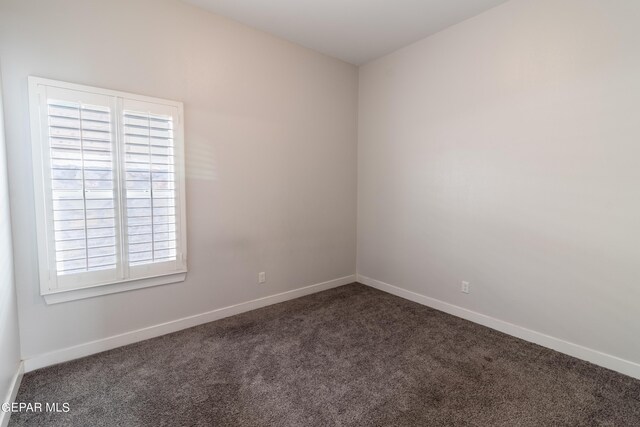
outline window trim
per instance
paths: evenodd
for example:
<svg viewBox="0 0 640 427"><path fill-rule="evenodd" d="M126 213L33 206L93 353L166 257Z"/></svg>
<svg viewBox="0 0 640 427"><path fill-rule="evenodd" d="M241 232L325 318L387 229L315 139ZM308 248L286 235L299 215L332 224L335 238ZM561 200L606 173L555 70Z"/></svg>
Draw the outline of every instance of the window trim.
<svg viewBox="0 0 640 427"><path fill-rule="evenodd" d="M30 118L36 228L40 285L40 293L48 304L52 304L160 285L185 281L187 270L187 240L185 188L185 169L183 103L169 100L124 92L29 76L28 80L29 92ZM177 109L177 121L174 131L174 145L176 189L176 221L179 231L177 238L180 250L177 254L175 270L159 273L153 268L148 269L150 274L143 277L132 277L70 288L53 288L56 278L55 260L52 261L51 241L49 234L53 232L51 213L47 211L48 190L51 184L47 182L48 173L45 169L48 163L48 155L46 137L41 106L43 90L47 87L66 89L112 97L116 107L113 112L115 133L114 134L116 150L120 151L122 142L121 116L124 99L168 106ZM115 159L118 163L116 171L118 175L122 174L122 160L120 156ZM117 203L121 203L125 199L121 195ZM117 185L122 189L120 178ZM120 226L121 235L125 234Z"/></svg>

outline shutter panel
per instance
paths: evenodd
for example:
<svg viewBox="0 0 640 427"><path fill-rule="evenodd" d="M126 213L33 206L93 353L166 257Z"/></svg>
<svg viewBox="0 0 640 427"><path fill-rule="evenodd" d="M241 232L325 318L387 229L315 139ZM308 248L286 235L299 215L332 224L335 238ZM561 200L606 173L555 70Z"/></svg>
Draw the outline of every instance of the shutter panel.
<svg viewBox="0 0 640 427"><path fill-rule="evenodd" d="M56 272L59 276L113 269L117 268L117 210L114 183L114 140L112 132L112 114L109 105L97 105L52 98L46 102L48 131L53 227Z"/></svg>
<svg viewBox="0 0 640 427"><path fill-rule="evenodd" d="M174 119L173 115L155 114L149 111L125 109L123 115L125 180L128 257L129 267L171 261L177 260L176 177L174 147Z"/></svg>

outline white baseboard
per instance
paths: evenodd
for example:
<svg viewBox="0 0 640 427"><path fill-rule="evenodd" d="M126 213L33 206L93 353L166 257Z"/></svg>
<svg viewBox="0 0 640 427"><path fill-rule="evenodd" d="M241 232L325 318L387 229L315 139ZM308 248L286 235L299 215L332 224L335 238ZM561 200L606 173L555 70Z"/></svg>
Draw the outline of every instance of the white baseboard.
<svg viewBox="0 0 640 427"><path fill-rule="evenodd" d="M24 364L20 362L17 370L13 377L12 381L5 400L1 401L0 404L4 403L8 403L10 404L16 401L15 400L24 374ZM5 412L0 409L0 427L7 427L11 413L9 412Z"/></svg>
<svg viewBox="0 0 640 427"><path fill-rule="evenodd" d="M87 356L119 347L192 327L238 314L333 288L355 282L356 275L348 276L265 297L191 316L109 337L31 357L24 360L24 367L26 373L34 370Z"/></svg>
<svg viewBox="0 0 640 427"><path fill-rule="evenodd" d="M410 291L358 274L357 281L368 286L453 315L488 327L510 335L592 363L635 378L640 379L640 364L619 358L611 355L538 332L501 320L473 311L433 298Z"/></svg>

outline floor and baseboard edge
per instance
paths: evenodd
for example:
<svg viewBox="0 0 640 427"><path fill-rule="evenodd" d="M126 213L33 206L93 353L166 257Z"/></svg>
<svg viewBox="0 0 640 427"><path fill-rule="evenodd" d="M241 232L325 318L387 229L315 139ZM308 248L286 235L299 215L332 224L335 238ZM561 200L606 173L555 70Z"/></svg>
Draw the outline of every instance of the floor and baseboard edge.
<svg viewBox="0 0 640 427"><path fill-rule="evenodd" d="M24 371L28 372L45 367L84 357L126 345L167 334L263 307L297 298L354 282L356 278L355 274L344 277L257 299L217 309L203 313L148 327L62 349L24 359Z"/></svg>
<svg viewBox="0 0 640 427"><path fill-rule="evenodd" d="M420 294L358 274L357 282L403 298L491 328L507 334L595 364L635 378L640 379L640 364L626 360L592 349L532 330L470 310L433 298Z"/></svg>
<svg viewBox="0 0 640 427"><path fill-rule="evenodd" d="M21 361L18 366L17 370L13 377L12 381L5 400L3 400L0 404L4 404L5 403L9 404L14 403L24 374L24 365ZM0 427L5 427L8 425L11 412L5 412L4 410L0 410Z"/></svg>

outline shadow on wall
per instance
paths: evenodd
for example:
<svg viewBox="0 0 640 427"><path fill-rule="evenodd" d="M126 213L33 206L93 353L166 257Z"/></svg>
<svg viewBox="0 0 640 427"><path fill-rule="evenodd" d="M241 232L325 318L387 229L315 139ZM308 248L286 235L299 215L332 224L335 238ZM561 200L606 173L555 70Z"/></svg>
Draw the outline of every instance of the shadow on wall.
<svg viewBox="0 0 640 427"><path fill-rule="evenodd" d="M215 145L204 138L192 138L185 134L185 140L188 140L188 144L185 144L186 179L191 179L209 181L214 181L218 180L218 174L216 166Z"/></svg>

